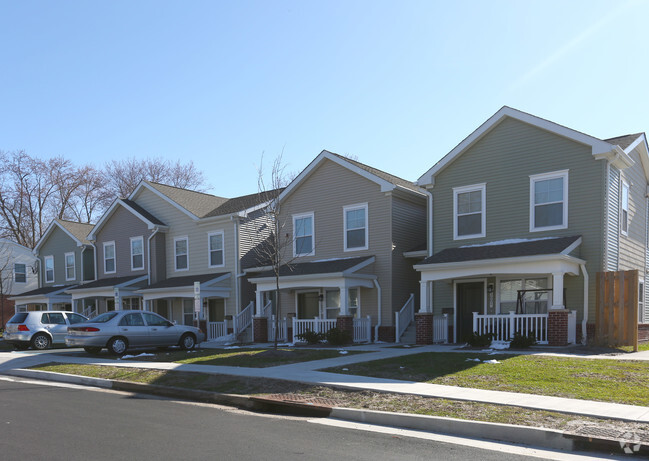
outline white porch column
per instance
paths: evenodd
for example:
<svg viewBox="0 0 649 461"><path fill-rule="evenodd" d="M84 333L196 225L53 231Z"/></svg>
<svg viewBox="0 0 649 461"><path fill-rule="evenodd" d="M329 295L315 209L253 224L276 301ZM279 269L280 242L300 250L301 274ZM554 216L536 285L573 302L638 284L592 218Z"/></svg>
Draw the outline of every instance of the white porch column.
<svg viewBox="0 0 649 461"><path fill-rule="evenodd" d="M49 299L48 298L47 305L47 310L49 311L53 310L52 308L53 306L52 301Z"/></svg>
<svg viewBox="0 0 649 461"><path fill-rule="evenodd" d="M565 306L563 304L563 299L564 277L564 273L553 273L553 287L552 304L551 309L565 309Z"/></svg>
<svg viewBox="0 0 649 461"><path fill-rule="evenodd" d="M255 293L256 297L256 301L255 312L258 317L262 315L263 301L263 291L259 290L258 289Z"/></svg>
<svg viewBox="0 0 649 461"><path fill-rule="evenodd" d="M431 300L429 298L429 286L430 282L426 281L420 281L420 306L419 313L428 313L432 312L431 304Z"/></svg>
<svg viewBox="0 0 649 461"><path fill-rule="evenodd" d="M346 287L344 285L340 287L340 315L345 315L343 316L349 315L348 296Z"/></svg>

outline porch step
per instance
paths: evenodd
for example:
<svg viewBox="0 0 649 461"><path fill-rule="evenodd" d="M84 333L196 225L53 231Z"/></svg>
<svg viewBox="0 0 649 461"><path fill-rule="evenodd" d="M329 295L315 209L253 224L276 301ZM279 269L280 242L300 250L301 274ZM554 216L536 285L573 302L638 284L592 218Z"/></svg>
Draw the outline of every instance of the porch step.
<svg viewBox="0 0 649 461"><path fill-rule="evenodd" d="M404 332L401 337L400 339L400 343L405 344L415 344L416 342L416 326L415 322L412 322Z"/></svg>

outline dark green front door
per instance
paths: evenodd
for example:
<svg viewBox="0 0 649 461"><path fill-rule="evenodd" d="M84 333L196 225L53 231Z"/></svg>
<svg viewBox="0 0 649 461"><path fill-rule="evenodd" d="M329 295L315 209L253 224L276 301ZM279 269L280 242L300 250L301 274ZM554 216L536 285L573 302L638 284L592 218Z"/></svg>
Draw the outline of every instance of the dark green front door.
<svg viewBox="0 0 649 461"><path fill-rule="evenodd" d="M319 292L308 292L306 293L298 293L298 319L313 319L319 316Z"/></svg>
<svg viewBox="0 0 649 461"><path fill-rule="evenodd" d="M457 283L457 321L458 329L456 338L457 342L463 342L465 337L471 334L473 329L473 312L484 313L484 282L466 282L464 283Z"/></svg>

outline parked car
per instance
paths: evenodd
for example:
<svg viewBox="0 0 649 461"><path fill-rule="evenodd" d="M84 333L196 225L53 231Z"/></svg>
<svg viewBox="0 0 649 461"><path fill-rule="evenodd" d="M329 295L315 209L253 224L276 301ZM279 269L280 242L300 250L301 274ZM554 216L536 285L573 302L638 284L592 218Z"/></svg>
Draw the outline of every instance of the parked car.
<svg viewBox="0 0 649 461"><path fill-rule="evenodd" d="M24 350L31 346L35 349L43 350L52 346L53 344L64 345L68 327L89 320L84 316L77 313L66 311L32 311L30 312L20 312L16 314L7 322L5 331L3 337L4 341L12 345L15 349Z"/></svg>
<svg viewBox="0 0 649 461"><path fill-rule="evenodd" d="M161 347L178 346L182 349L193 349L197 343L204 341L205 337L204 333L194 326L177 325L157 314L146 311L127 310L125 311L113 311L102 314L86 322L70 326L65 341L68 346L83 347L86 352L96 354L103 348L107 348L109 352L115 355L123 355L128 349L148 347Z"/></svg>

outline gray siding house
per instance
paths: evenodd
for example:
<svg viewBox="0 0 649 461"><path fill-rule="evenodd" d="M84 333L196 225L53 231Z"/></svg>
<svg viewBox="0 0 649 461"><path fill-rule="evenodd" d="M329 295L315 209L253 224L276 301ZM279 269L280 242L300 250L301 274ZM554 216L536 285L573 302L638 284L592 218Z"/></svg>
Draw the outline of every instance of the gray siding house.
<svg viewBox="0 0 649 461"><path fill-rule="evenodd" d="M414 303L413 293L418 293L417 273L402 254L425 239L426 197L424 190L409 182L356 161L324 150L290 184L279 196L281 237L285 244L281 254L279 316L304 321L318 319L335 321L350 316L355 322L364 321L371 325L374 338L395 341L395 314L409 301ZM257 318L269 317L261 310L272 298L274 302L275 280L274 271L263 268L247 268L257 293ZM344 328L351 328L351 322L344 321ZM262 331L266 328L261 324L255 331ZM290 319L287 328L292 328Z"/></svg>
<svg viewBox="0 0 649 461"><path fill-rule="evenodd" d="M638 134L602 140L508 107L503 107L417 180L431 194L426 258L414 267L421 273L421 302L418 319L422 326L422 343L437 340L429 327L434 319L446 314L449 326L449 339L460 341L471 332L508 328L512 325L522 333L535 333L541 342L556 344L584 340L593 332L595 311L595 273L608 270L638 269L643 280L647 270L647 236L649 159L645 134ZM644 284L641 283L641 303L638 307L642 323L649 321Z"/></svg>

